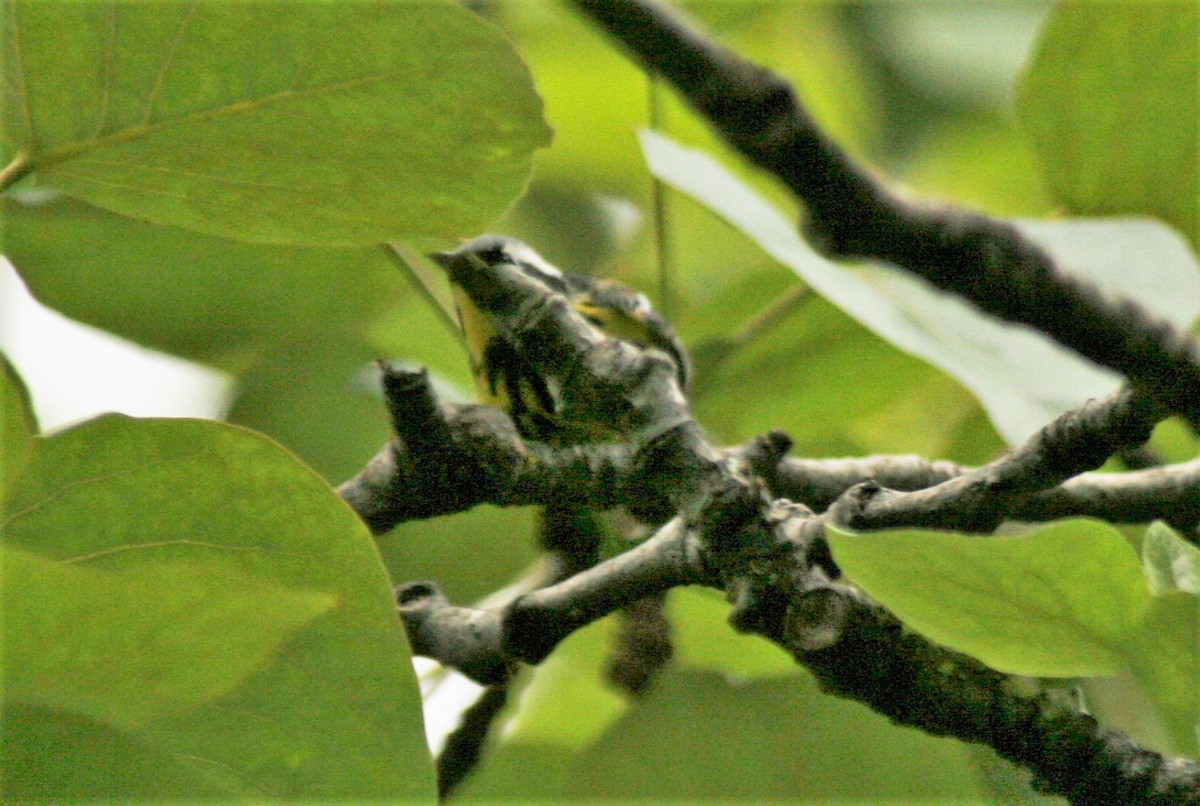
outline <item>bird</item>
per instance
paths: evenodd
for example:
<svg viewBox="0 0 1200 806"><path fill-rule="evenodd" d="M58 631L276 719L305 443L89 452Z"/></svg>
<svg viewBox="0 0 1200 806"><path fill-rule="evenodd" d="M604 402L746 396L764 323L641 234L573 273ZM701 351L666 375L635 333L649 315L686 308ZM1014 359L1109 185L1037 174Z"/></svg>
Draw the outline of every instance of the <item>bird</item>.
<svg viewBox="0 0 1200 806"><path fill-rule="evenodd" d="M550 263L525 242L508 236L489 234L472 239L453 251L431 253L430 259L447 270L464 258L474 259L487 267L512 266L547 286L551 292L564 295L579 314L608 336L626 341L640 348L655 348L664 352L674 362L681 391L687 388L691 366L685 348L669 322L652 307L645 295L611 279L565 273ZM497 407L509 413L522 437L559 444L583 441L596 435L596 428L580 428L562 418L553 387L530 361L500 333L490 315L479 308L450 272L452 291L460 327L466 344L479 402Z"/></svg>
<svg viewBox="0 0 1200 806"><path fill-rule="evenodd" d="M614 429L606 431L596 423L574 424L562 416L554 388L496 327L491 315L478 307L464 288L455 282L455 267L469 264L486 267L512 266L568 300L576 311L604 334L642 348L659 349L673 361L680 390L685 393L692 373L687 352L669 321L655 310L644 295L613 280L561 272L523 241L502 235L482 235L449 252L432 253L429 257L449 273L460 329L466 343L479 401L506 410L522 437L560 445L622 436ZM617 513L604 514L576 502L562 500L543 507L538 520L538 541L553 560L547 569L547 583L566 579L598 563L613 531L626 533L614 551L622 551L638 527L621 524ZM635 694L641 693L672 652L662 596L652 596L622 611L626 624L619 640L622 648L609 667L613 681ZM625 509L637 522L658 523L670 516L628 503Z"/></svg>

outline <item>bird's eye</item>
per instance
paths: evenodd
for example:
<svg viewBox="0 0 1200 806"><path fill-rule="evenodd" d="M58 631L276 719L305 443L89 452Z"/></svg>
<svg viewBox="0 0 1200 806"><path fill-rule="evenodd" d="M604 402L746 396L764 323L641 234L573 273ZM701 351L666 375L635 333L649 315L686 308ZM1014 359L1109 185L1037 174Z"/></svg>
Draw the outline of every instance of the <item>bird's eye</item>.
<svg viewBox="0 0 1200 806"><path fill-rule="evenodd" d="M480 258L489 266L494 265L510 261L503 247L497 246L479 253Z"/></svg>

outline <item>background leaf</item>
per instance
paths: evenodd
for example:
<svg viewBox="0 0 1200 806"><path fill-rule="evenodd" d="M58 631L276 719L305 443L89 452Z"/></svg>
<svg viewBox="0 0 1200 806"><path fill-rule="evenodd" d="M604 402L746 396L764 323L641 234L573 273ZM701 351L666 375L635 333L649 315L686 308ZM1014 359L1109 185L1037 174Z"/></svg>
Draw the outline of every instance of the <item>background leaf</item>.
<svg viewBox="0 0 1200 806"><path fill-rule="evenodd" d="M229 369L239 369L255 351L282 341L318 344L333 339L361 338L375 318L398 304L408 291L403 277L380 246L346 249L251 244L119 216L61 194L25 194L0 200L6 233L6 254L38 301L75 319L108 330L143 345Z"/></svg>
<svg viewBox="0 0 1200 806"><path fill-rule="evenodd" d="M831 528L827 534L836 559L849 578L912 628L947 647L972 655L995 669L1016 674L1053 677L1109 675L1124 669L1129 638L1150 609L1152 600L1133 550L1118 531L1102 522L1078 519L1053 523L1021 536L980 537L921 530L898 530L854 536Z"/></svg>
<svg viewBox="0 0 1200 806"><path fill-rule="evenodd" d="M1197 596L1173 590L1156 597L1148 616L1131 637L1127 651L1127 659L1134 678L1153 705L1170 740L1167 752L1186 757L1195 757L1200 750L1200 600Z"/></svg>
<svg viewBox="0 0 1200 806"><path fill-rule="evenodd" d="M499 31L452 2L380 3L241 4L179 3L166 8L119 1L102 3L6 3L2 31L11 58L6 59L5 141L8 159L19 153L39 182L118 213L213 234L271 243L352 245L429 236L448 238L474 233L501 213L526 184L532 151L549 143L549 134L527 72ZM61 52L64 40L73 43L69 57Z"/></svg>
<svg viewBox="0 0 1200 806"><path fill-rule="evenodd" d="M33 436L37 434L38 428L31 406L28 392L22 380L6 356L0 352L0 518L4 516L3 504L8 489L16 480L31 451Z"/></svg>
<svg viewBox="0 0 1200 806"><path fill-rule="evenodd" d="M1197 166L1200 137L1200 12L1194 2L1184 1L1128 4L1060 3L1041 36L1035 56L1022 79L1016 110L1039 155L1055 197L1072 212L1089 215L1139 213L1157 216L1185 233L1195 246L1200 244L1200 194Z"/></svg>
<svg viewBox="0 0 1200 806"><path fill-rule="evenodd" d="M1176 590L1195 595L1200 595L1200 548L1186 541L1176 532L1164 523L1155 521L1147 530L1142 547L1142 560L1151 590L1157 595Z"/></svg>
<svg viewBox="0 0 1200 806"><path fill-rule="evenodd" d="M670 670L644 700L633 707L577 759L572 772L579 794L621 800L655 798L766 800L790 798L893 798L905 800L966 798L978 792L963 745L890 725L886 719L853 704L821 695L805 674L733 685L713 672ZM872 776L846 775L846 769L861 762L861 747L872 747Z"/></svg>
<svg viewBox="0 0 1200 806"><path fill-rule="evenodd" d="M140 624L135 634L147 637L142 662L129 665L130 676L157 670L168 689L149 699L182 705L216 697L178 714L147 707L122 720L119 736L97 727L100 748L81 747L76 762L93 776L73 775L71 782L92 799L112 790L100 750L130 748L136 757L111 759L115 768L140 767L162 753L174 758L200 786L177 780L178 795L195 796L215 788L226 797L260 797L265 790L281 798L406 798L432 795L432 770L421 726L419 699L403 632L396 617L389 584L365 527L318 477L268 440L241 429L204 421L136 420L112 415L37 441L30 463L9 499L4 531L6 545L36 555L57 574L63 566L104 581L67 599L58 614L108 590L122 603L139 602L133 613L117 608L110 617ZM242 623L221 653L203 652L226 671L198 692L170 690L184 684L165 644L155 632L179 608L179 631L253 619L245 610L248 584L262 590L265 624ZM82 716L77 710L65 711L58 708L22 712L22 728L42 748ZM97 602L96 631L48 637L52 644L90 651L98 664L114 647L100 615L110 612ZM132 678L114 686L113 702L88 709L91 714L130 713L118 695L136 695ZM6 646L5 668L39 669L27 643ZM164 782L152 777L141 787L120 792L125 797L150 796ZM74 652L55 670L59 678L82 663ZM280 621L279 606L295 600L298 614ZM32 635L34 626L9 624L7 635ZM337 608L300 627L333 600ZM287 630L300 630L272 655ZM217 696L235 678L239 684ZM144 597L133 592L153 586Z"/></svg>
<svg viewBox="0 0 1200 806"><path fill-rule="evenodd" d="M1192 757L1200 751L1200 549L1186 541L1167 525L1157 521L1148 528L1142 547L1142 560L1148 582L1156 597L1151 612L1135 636L1135 645L1129 650L1129 662L1135 678L1158 711L1176 754Z"/></svg>
<svg viewBox="0 0 1200 806"><path fill-rule="evenodd" d="M697 654L694 637L682 637L683 664L668 666L645 697L626 701L601 680L610 644L601 640L614 624L611 618L575 634L534 673L534 680L522 691L511 722L498 730L480 771L467 781L459 795L464 801L539 798L555 801L581 798L690 800L828 798L928 798L944 803L976 794L977 782L966 747L895 726L861 706L821 694L810 677L793 666L781 674L759 658L743 665L754 679L729 678L712 670L719 661ZM731 653L752 640L721 624L712 641L728 640ZM874 754L870 770L855 776L844 775L845 768L868 747ZM690 604L683 610L672 606L672 614L690 618Z"/></svg>
<svg viewBox="0 0 1200 806"><path fill-rule="evenodd" d="M722 593L712 589L695 587L673 589L668 598L668 613L674 632L674 656L681 665L691 668L719 672L731 678L741 680L795 675L797 671L795 660L781 647L761 637L737 633L728 623L729 605Z"/></svg>
<svg viewBox="0 0 1200 806"><path fill-rule="evenodd" d="M1001 435L1011 444L1019 443L1062 412L1116 388L1119 379L1029 329L1003 323L981 313L957 297L937 291L919 279L894 269L870 264L843 266L823 259L802 240L793 225L761 197L706 155L680 146L658 133L643 132L641 137L647 160L655 175L702 202L746 233L766 252L795 271L819 293L890 343L951 373L978 397ZM1200 312L1200 270L1184 242L1168 229L1149 221L1015 222L1023 234L1046 249L1066 270L1087 278L1109 291L1130 297L1181 327L1190 328Z"/></svg>

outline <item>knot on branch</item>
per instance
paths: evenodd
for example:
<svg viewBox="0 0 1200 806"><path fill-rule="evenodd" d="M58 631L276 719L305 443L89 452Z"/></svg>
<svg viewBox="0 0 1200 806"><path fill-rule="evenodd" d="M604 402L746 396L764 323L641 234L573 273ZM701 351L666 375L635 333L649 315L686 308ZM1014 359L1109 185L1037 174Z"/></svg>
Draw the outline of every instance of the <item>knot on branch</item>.
<svg viewBox="0 0 1200 806"><path fill-rule="evenodd" d="M742 452L743 458L751 472L756 476L762 478L768 489L775 490L779 483L779 469L781 463L794 444L792 438L786 433L780 430L773 430L765 434L754 437L745 445Z"/></svg>
<svg viewBox="0 0 1200 806"><path fill-rule="evenodd" d="M760 634L778 641L782 638L784 620L789 604L810 570L807 561L812 540L823 540L820 530L811 528L813 513L806 507L781 499L770 502L761 483L728 477L710 496L696 524L707 561L722 581L732 607L729 619L732 626L740 632Z"/></svg>
<svg viewBox="0 0 1200 806"><path fill-rule="evenodd" d="M493 498L509 487L529 460L527 451L510 418L494 408L474 405L456 406L438 404L425 370L411 371L383 366L383 382L388 408L396 434L392 452L398 464L395 485L402 494L407 518L429 517L462 510L482 500Z"/></svg>
<svg viewBox="0 0 1200 806"><path fill-rule="evenodd" d="M446 598L435 583L426 581L405 583L395 589L395 599L414 654L438 659L444 665L454 668L484 686L507 681L516 667L497 651L501 626L496 612L453 606Z"/></svg>
<svg viewBox="0 0 1200 806"><path fill-rule="evenodd" d="M891 492L873 480L866 480L854 485L845 491L829 508L826 513L827 521L833 525L853 530L871 528L869 514L869 510L873 502L880 499L886 499Z"/></svg>
<svg viewBox="0 0 1200 806"><path fill-rule="evenodd" d="M661 524L696 500L707 479L713 478L717 472L717 465L713 451L708 446L698 425L691 420L673 427L649 439L641 445L635 454L622 494L624 504L633 516L646 523Z"/></svg>

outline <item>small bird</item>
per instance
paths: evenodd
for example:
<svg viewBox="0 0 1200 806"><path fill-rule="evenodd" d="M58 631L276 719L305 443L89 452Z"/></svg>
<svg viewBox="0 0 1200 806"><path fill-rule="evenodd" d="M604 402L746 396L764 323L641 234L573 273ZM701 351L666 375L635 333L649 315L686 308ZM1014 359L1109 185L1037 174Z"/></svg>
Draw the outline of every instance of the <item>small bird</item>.
<svg viewBox="0 0 1200 806"><path fill-rule="evenodd" d="M681 388L686 388L691 368L684 348L668 321L655 311L644 295L614 281L583 275L564 274L521 240L499 235L481 235L451 252L438 252L429 256L445 269L467 255L487 266L512 265L569 299L575 310L604 333L643 348L656 348L665 352L675 363ZM545 378L499 333L490 316L476 306L469 295L451 280L461 330L465 337L478 396L482 402L508 411L523 437L544 441L575 442L578 435L571 435L571 425L559 418L559 404Z"/></svg>
<svg viewBox="0 0 1200 806"><path fill-rule="evenodd" d="M563 445L621 437L615 430L607 433L600 423L572 423L563 418L552 385L499 332L489 314L477 307L468 293L454 281L454 266L462 266L464 258L484 267L513 266L569 300L574 309L605 334L643 348L658 348L673 360L681 390L686 391L691 369L686 351L668 321L655 311L644 295L614 281L560 272L524 242L504 236L483 234L452 252L435 253L430 257L449 272L460 325L467 347L480 402L507 410L523 438ZM554 559L548 567L548 581L562 580L593 566L606 552L603 548L614 531L626 533L611 553L623 551L634 527L620 524L621 517L615 512L607 515L569 500L547 505L540 514L538 529L540 545ZM662 597L650 597L625 614L627 625L621 635L623 650L613 664L614 679L631 691L640 692L672 652L659 624L664 622ZM627 511L637 521L660 523L670 515L628 503ZM657 642L645 640L647 622Z"/></svg>

